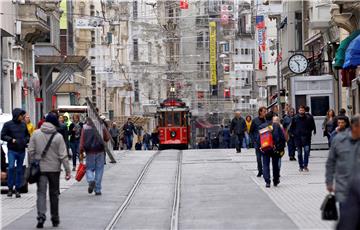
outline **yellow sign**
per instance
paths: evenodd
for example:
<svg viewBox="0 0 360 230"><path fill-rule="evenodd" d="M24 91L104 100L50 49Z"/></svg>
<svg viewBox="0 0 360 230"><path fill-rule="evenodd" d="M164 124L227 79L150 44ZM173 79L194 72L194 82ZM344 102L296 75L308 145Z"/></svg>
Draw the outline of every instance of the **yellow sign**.
<svg viewBox="0 0 360 230"><path fill-rule="evenodd" d="M210 82L212 86L217 85L217 63L216 58L217 60L217 53L216 55L217 50L216 39L216 22L209 22L209 30L210 42L209 46L210 52Z"/></svg>
<svg viewBox="0 0 360 230"><path fill-rule="evenodd" d="M61 17L60 20L60 29L67 29L67 0L62 0L60 4L60 8L63 12Z"/></svg>

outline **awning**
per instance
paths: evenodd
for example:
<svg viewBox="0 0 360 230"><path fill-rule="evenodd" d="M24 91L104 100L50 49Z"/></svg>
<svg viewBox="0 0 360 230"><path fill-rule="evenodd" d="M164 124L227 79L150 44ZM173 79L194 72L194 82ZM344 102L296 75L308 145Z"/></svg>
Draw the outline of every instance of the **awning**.
<svg viewBox="0 0 360 230"><path fill-rule="evenodd" d="M199 118L197 120L196 118L195 124L196 128L206 128L208 129L214 127L214 125L213 125L207 121Z"/></svg>
<svg viewBox="0 0 360 230"><path fill-rule="evenodd" d="M342 69L345 59L345 53L350 43L360 34L360 30L357 30L353 32L346 38L341 42L336 52L335 57L335 61L334 68L337 69Z"/></svg>
<svg viewBox="0 0 360 230"><path fill-rule="evenodd" d="M346 50L345 55L345 59L343 67L345 69L356 69L360 64L360 36L358 36L353 40L352 40L350 44Z"/></svg>

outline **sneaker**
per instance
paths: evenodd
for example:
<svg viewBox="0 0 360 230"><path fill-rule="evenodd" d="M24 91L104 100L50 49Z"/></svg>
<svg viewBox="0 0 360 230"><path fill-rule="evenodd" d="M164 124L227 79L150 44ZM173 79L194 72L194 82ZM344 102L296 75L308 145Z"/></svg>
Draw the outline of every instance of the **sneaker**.
<svg viewBox="0 0 360 230"><path fill-rule="evenodd" d="M73 166L72 171L76 171L76 167L74 167Z"/></svg>
<svg viewBox="0 0 360 230"><path fill-rule="evenodd" d="M275 187L277 187L279 185L280 181L280 180L276 181L273 182Z"/></svg>
<svg viewBox="0 0 360 230"><path fill-rule="evenodd" d="M257 175L257 177L261 177L262 175L263 174L259 172Z"/></svg>
<svg viewBox="0 0 360 230"><path fill-rule="evenodd" d="M7 195L7 197L12 197L13 193L12 189L9 189Z"/></svg>
<svg viewBox="0 0 360 230"><path fill-rule="evenodd" d="M20 198L21 196L19 191L15 191L15 196L16 198Z"/></svg>
<svg viewBox="0 0 360 230"><path fill-rule="evenodd" d="M54 227L58 227L60 222L59 220L52 220L52 226Z"/></svg>
<svg viewBox="0 0 360 230"><path fill-rule="evenodd" d="M95 192L96 197L97 196L102 195L102 193L100 192Z"/></svg>
<svg viewBox="0 0 360 230"><path fill-rule="evenodd" d="M303 168L299 168L299 172L303 172Z"/></svg>
<svg viewBox="0 0 360 230"><path fill-rule="evenodd" d="M38 217L37 220L38 218L38 222L36 228L43 228L44 226L45 219L44 218Z"/></svg>
<svg viewBox="0 0 360 230"><path fill-rule="evenodd" d="M266 183L266 188L270 188L271 187L270 183Z"/></svg>
<svg viewBox="0 0 360 230"><path fill-rule="evenodd" d="M89 181L88 193L90 194L94 191L95 185L95 181L91 181L90 183Z"/></svg>
<svg viewBox="0 0 360 230"><path fill-rule="evenodd" d="M307 172L309 172L309 169L306 167L304 167L304 171Z"/></svg>

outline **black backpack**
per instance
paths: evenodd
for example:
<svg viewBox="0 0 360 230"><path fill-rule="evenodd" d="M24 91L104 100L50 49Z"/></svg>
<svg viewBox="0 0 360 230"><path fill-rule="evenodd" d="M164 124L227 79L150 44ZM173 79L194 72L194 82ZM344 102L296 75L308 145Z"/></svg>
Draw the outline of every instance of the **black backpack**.
<svg viewBox="0 0 360 230"><path fill-rule="evenodd" d="M84 129L84 148L85 152L100 152L104 151L104 146L102 141L96 133L96 131L94 127L93 127L89 129Z"/></svg>

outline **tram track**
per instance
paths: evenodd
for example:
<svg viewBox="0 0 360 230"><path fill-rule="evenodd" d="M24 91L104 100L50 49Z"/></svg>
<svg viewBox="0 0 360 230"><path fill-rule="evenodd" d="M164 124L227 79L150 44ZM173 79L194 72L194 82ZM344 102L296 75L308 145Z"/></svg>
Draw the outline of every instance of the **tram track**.
<svg viewBox="0 0 360 230"><path fill-rule="evenodd" d="M116 211L116 212L108 224L105 228L105 230L111 230L119 228L119 221L130 205L135 196L137 191L141 187L144 178L155 159L162 154L160 150L155 153L155 154L151 156L142 169L134 184L130 190L124 201L121 205ZM173 193L172 209L169 220L170 224L170 230L177 230L179 226L180 197L181 181L181 175L182 155L182 151L179 150L177 153L177 160L174 186Z"/></svg>

